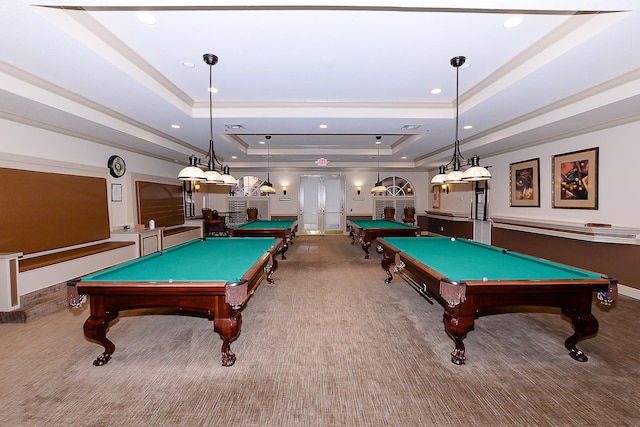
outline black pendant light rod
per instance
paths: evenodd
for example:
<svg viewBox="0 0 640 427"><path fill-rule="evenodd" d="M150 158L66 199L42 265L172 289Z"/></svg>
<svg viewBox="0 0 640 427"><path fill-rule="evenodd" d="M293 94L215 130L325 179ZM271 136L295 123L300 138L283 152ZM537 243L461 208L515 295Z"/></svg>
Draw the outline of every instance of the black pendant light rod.
<svg viewBox="0 0 640 427"><path fill-rule="evenodd" d="M208 89L209 95L209 113L210 135L210 145L208 154L209 160L208 164L209 170L214 170L215 164L216 162L222 169L222 163L218 160L216 156L214 147L213 130L213 117L212 106L213 102L212 95L212 72L213 66L217 64L218 60L217 56L213 54L208 53L203 55L203 59L206 64L209 65L209 85Z"/></svg>
<svg viewBox="0 0 640 427"><path fill-rule="evenodd" d="M271 187L270 174L270 141L271 137L270 135L266 135L265 137L267 140L267 147L268 155L267 153L268 167L268 171L267 182Z"/></svg>
<svg viewBox="0 0 640 427"><path fill-rule="evenodd" d="M377 144L377 179L376 186L377 186L381 185L380 176L380 152L379 154L380 148L380 144L381 136L376 136Z"/></svg>
<svg viewBox="0 0 640 427"><path fill-rule="evenodd" d="M456 106L455 129L455 133L454 152L451 160L446 166L447 170L453 164L453 170L456 171L460 170L461 166L461 161L466 161L466 159L461 155L459 147L459 68L464 64L466 60L466 56L458 56L451 59L450 62L453 67L456 68Z"/></svg>

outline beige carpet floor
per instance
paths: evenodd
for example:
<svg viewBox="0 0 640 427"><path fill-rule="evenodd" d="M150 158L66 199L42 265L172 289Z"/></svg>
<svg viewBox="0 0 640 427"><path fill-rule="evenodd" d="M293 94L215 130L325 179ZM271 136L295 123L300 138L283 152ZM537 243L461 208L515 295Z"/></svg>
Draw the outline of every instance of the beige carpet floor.
<svg viewBox="0 0 640 427"><path fill-rule="evenodd" d="M241 336L231 345L238 358L234 367L220 367L220 339L205 318L176 315L143 315L139 312L122 315L107 334L117 347L111 362L100 368L91 364L103 347L85 340L81 329L89 308L61 311L26 324L0 324L0 420L3 425L24 426L640 426L640 302L624 296L609 310L594 302L594 313L601 325L599 334L578 344L591 360L580 364L569 357L562 343L572 332L571 323L554 309L536 309L480 317L466 339L467 365L457 367L449 361L453 343L443 330L441 305L428 303L398 277L386 285L378 254L365 261L362 249L345 236L298 236L275 275L276 284L262 284L244 309Z"/></svg>

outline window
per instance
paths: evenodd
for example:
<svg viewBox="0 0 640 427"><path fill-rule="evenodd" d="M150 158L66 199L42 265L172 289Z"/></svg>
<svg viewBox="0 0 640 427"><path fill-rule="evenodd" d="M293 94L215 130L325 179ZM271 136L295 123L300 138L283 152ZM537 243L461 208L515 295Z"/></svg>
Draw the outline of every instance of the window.
<svg viewBox="0 0 640 427"><path fill-rule="evenodd" d="M387 187L387 192L382 196L409 197L415 197L413 187L409 181L401 177L395 176L391 176L382 180L382 184Z"/></svg>
<svg viewBox="0 0 640 427"><path fill-rule="evenodd" d="M232 190L232 196L237 197L257 197L261 196L259 189L264 182L258 178L254 176L244 176L240 178L239 177L237 186Z"/></svg>
<svg viewBox="0 0 640 427"><path fill-rule="evenodd" d="M390 176L382 180L383 185L387 186L387 193L374 197L374 214L376 219L380 219L384 217L384 209L387 207L393 207L395 210L395 220L402 221L405 207L415 207L415 194L412 184L407 180L401 177L395 176Z"/></svg>

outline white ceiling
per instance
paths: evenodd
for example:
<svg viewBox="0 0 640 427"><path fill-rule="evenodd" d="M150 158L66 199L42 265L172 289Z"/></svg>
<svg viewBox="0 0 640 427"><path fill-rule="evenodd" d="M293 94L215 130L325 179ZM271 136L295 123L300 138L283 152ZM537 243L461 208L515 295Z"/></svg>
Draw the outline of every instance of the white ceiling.
<svg viewBox="0 0 640 427"><path fill-rule="evenodd" d="M271 135L271 168L313 169L317 158L329 159L329 168L376 167L375 135L382 135L381 164L384 168L431 170L450 159L455 138L456 70L449 64L453 56L466 55L468 67L459 69L459 133L462 155L483 157L640 118L640 18L638 1L481 1L457 1L455 7L444 1L210 1L2 0L0 8L0 116L185 165L191 153L203 158L209 146L209 69L201 55L211 52L220 58L213 68L213 125L216 154L233 168L264 169L266 160L265 135ZM154 25L142 24L136 17L140 10L147 10L157 19ZM521 14L525 21L515 28L504 28L505 19ZM403 130L404 125L418 125L416 130Z"/></svg>

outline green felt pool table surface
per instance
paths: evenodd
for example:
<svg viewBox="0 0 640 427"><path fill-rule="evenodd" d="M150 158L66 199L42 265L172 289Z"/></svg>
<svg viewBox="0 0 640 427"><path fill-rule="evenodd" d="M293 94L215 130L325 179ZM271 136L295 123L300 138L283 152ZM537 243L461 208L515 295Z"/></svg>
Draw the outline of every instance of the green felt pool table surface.
<svg viewBox="0 0 640 427"><path fill-rule="evenodd" d="M240 310L251 296L264 278L270 283L277 266L275 256L282 246L282 239L270 237L226 237L192 241L68 282L69 292L89 295L91 314L84 323L85 337L102 345L105 350L92 364L99 366L107 364L115 350L115 345L106 336L110 323L117 318L122 310L158 308L176 310L186 314L196 313L213 321L214 330L219 333L223 341L221 352L222 366L232 366L237 358L230 348L230 343L239 336L242 320Z"/></svg>
<svg viewBox="0 0 640 427"><path fill-rule="evenodd" d="M443 318L446 332L455 341L455 348L451 355L452 363L464 364L466 360L463 338L474 328L475 318L499 312L502 307L530 306L558 307L572 322L576 332L564 342L571 357L582 362L588 361L587 355L577 349L575 343L598 332L598 323L591 311L593 293L597 292L599 301L606 305L611 304L617 295L617 281L611 277L465 239L438 237L385 237L377 240L384 252L382 267L388 276L385 282L391 283L393 276L390 271L391 267L395 263L394 271L425 297L438 300L444 307Z"/></svg>
<svg viewBox="0 0 640 427"><path fill-rule="evenodd" d="M390 220L378 220L359 219L355 220L349 220L348 224L350 228L351 243L354 244L357 236L362 244L362 248L365 252L365 259L369 259L369 249L373 240L382 237L396 236L411 237L415 237L419 231L419 227L410 224L398 222Z"/></svg>
<svg viewBox="0 0 640 427"><path fill-rule="evenodd" d="M250 221L243 224L238 225L235 229L291 229L298 222L294 220L256 220L254 221Z"/></svg>
<svg viewBox="0 0 640 427"><path fill-rule="evenodd" d="M600 279L601 275L591 272L510 251L461 238L456 239L431 237L415 239L389 237L384 240L390 244L453 281L490 280L523 280L586 279L593 278Z"/></svg>
<svg viewBox="0 0 640 427"><path fill-rule="evenodd" d="M411 229L416 230L418 227L408 224L395 221L387 220L349 220L352 224L362 229Z"/></svg>
<svg viewBox="0 0 640 427"><path fill-rule="evenodd" d="M294 244L293 240L297 231L298 224L296 220L254 220L239 225L231 230L231 235L241 237L261 237L268 236L281 238L283 242L281 252L281 259L286 260L285 252L286 253L290 244Z"/></svg>
<svg viewBox="0 0 640 427"><path fill-rule="evenodd" d="M200 240L196 240L149 255L82 278L81 282L85 284L92 282L134 282L138 281L159 282L194 282L239 281L243 274L247 272L260 256L272 249L277 242L277 238L247 237L237 237Z"/></svg>

